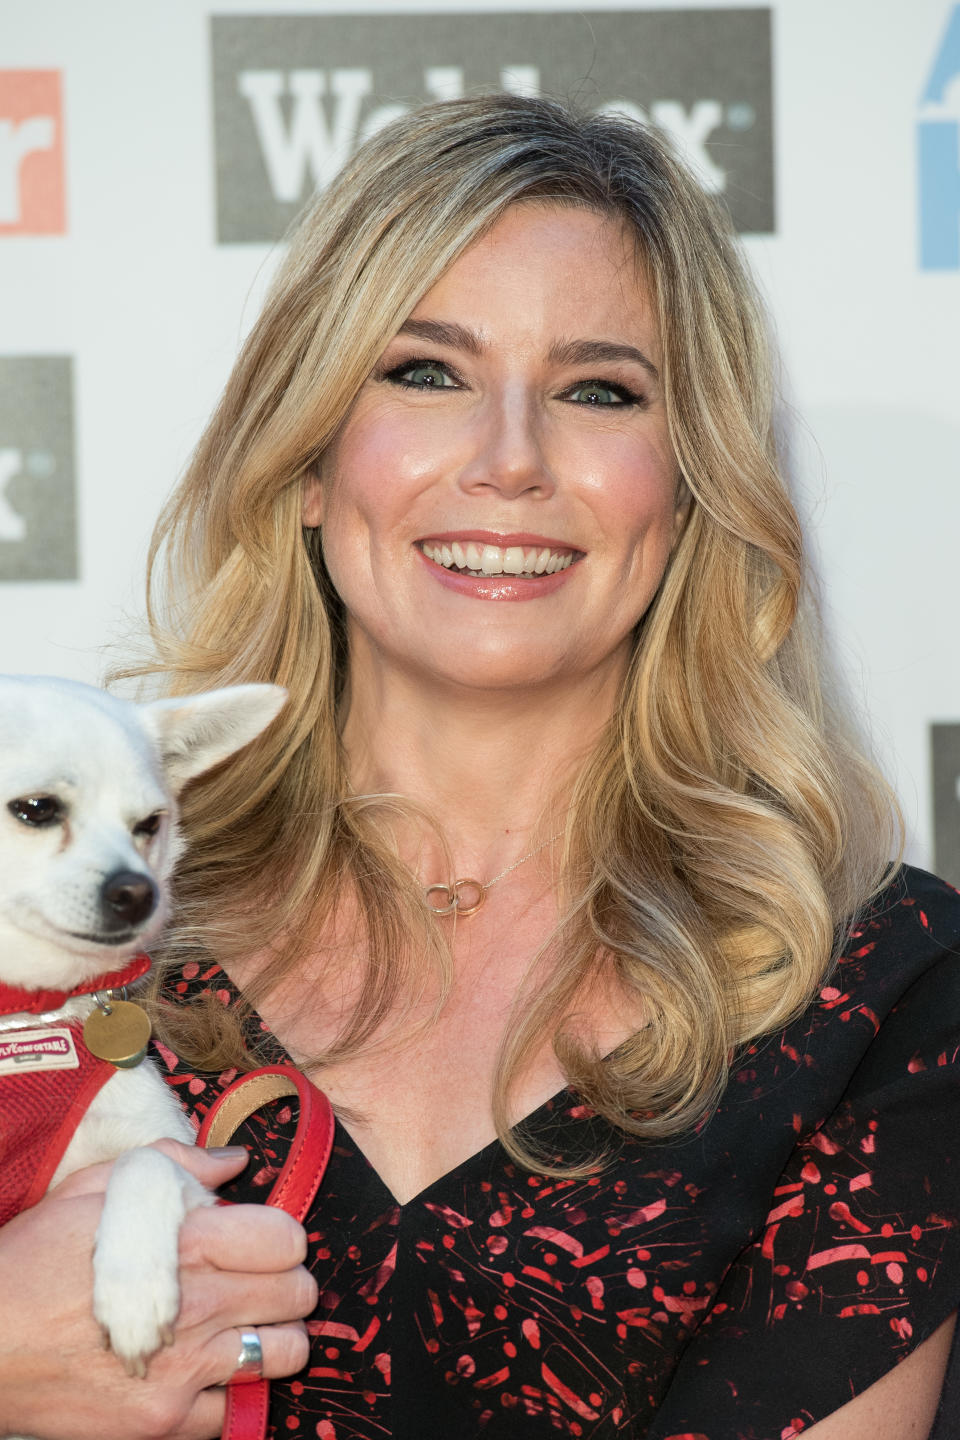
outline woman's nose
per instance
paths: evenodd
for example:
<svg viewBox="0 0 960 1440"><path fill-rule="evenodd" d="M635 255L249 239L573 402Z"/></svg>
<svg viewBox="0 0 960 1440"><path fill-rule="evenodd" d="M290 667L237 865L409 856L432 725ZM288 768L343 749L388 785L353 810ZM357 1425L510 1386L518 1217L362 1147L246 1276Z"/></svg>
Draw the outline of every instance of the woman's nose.
<svg viewBox="0 0 960 1440"><path fill-rule="evenodd" d="M492 490L511 499L525 494L544 499L555 491L556 481L544 450L543 424L534 402L525 397L514 396L493 398L478 417L473 439L473 453L460 472L459 484L466 491Z"/></svg>

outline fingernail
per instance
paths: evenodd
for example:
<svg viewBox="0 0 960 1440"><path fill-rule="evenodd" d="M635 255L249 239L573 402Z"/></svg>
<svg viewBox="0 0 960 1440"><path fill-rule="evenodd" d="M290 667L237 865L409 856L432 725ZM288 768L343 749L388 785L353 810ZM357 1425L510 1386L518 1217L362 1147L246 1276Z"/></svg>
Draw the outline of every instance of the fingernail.
<svg viewBox="0 0 960 1440"><path fill-rule="evenodd" d="M207 1149L206 1153L216 1159L235 1160L242 1157L248 1159L248 1150L242 1145L239 1146L211 1147Z"/></svg>

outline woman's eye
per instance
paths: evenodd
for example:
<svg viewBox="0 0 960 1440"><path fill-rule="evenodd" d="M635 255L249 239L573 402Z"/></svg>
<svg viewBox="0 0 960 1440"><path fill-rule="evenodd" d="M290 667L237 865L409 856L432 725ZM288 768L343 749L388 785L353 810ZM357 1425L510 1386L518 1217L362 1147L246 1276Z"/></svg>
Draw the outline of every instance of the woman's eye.
<svg viewBox="0 0 960 1440"><path fill-rule="evenodd" d="M415 362L396 367L388 373L386 379L421 390L446 388L456 388L456 383L448 370L438 362Z"/></svg>
<svg viewBox="0 0 960 1440"><path fill-rule="evenodd" d="M569 391L567 397L576 403L594 406L612 406L637 403L639 397L622 386L610 383L594 382L586 382Z"/></svg>

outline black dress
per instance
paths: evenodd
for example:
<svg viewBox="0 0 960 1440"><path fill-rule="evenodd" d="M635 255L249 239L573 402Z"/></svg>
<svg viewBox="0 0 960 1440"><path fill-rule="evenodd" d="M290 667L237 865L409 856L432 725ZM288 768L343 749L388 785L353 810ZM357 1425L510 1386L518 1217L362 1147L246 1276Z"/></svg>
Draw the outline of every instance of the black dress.
<svg viewBox="0 0 960 1440"><path fill-rule="evenodd" d="M567 1158L608 1149L607 1168L586 1179L558 1180L522 1171L495 1141L400 1206L342 1126L307 1231L321 1301L309 1325L314 1345L307 1370L273 1386L272 1434L323 1440L559 1440L791 1440L877 1380L956 1310L960 1299L960 896L922 871L903 870L850 934L842 961L807 1012L785 1032L754 1044L739 1060L717 1113L697 1133L670 1144L643 1143L609 1129L567 1089L542 1106L527 1122L536 1139ZM294 1128L290 1102L281 1102L238 1134L255 1151L245 1173L226 1193L240 1201L264 1195ZM184 1104L197 1119L234 1075L196 1076L162 1045L156 1057ZM213 989L227 1005L237 994L222 970L191 965L166 980L170 1000ZM286 1056L257 1020L256 1039L273 1060Z"/></svg>

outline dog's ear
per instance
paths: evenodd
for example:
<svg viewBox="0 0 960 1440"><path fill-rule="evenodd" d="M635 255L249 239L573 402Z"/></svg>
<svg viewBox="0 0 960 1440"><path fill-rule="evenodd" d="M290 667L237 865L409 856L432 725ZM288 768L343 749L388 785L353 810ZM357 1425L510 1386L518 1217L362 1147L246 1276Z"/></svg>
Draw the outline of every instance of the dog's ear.
<svg viewBox="0 0 960 1440"><path fill-rule="evenodd" d="M140 715L148 731L158 742L167 783L176 794L191 779L216 765L249 743L266 728L279 712L288 696L282 687L270 684L248 684L211 691L188 697L166 699L139 706Z"/></svg>

